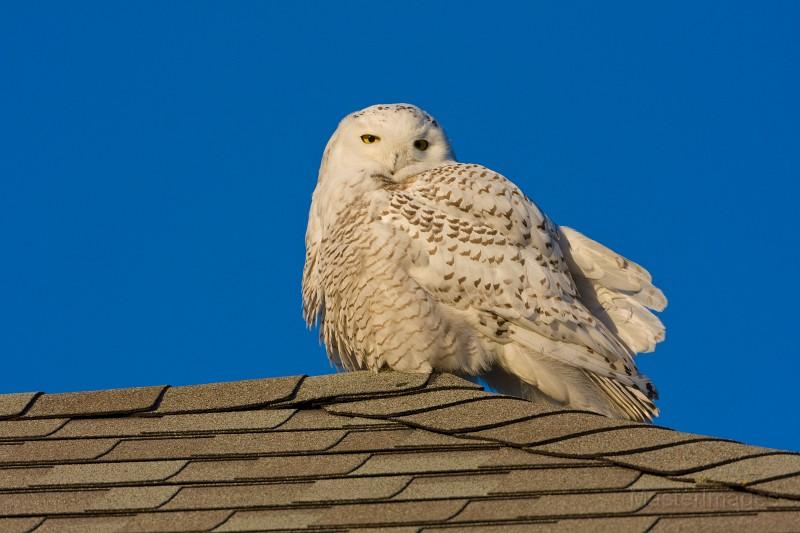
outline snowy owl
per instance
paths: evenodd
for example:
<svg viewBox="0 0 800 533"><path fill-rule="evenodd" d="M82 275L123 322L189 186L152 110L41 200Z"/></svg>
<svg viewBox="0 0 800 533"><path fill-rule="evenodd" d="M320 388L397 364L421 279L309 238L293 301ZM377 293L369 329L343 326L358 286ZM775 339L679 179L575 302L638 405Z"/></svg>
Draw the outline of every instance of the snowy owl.
<svg viewBox="0 0 800 533"><path fill-rule="evenodd" d="M332 363L347 370L388 368L413 373L444 371L481 379L502 393L638 421L648 421L658 414L655 387L634 365L635 353L651 351L665 336L665 327L649 310L662 310L667 302L645 269L572 229L557 226L509 179L483 166L456 162L443 128L426 112L410 104L375 105L344 117L325 148L309 214L303 282L304 317L310 326L320 322L320 334Z"/></svg>

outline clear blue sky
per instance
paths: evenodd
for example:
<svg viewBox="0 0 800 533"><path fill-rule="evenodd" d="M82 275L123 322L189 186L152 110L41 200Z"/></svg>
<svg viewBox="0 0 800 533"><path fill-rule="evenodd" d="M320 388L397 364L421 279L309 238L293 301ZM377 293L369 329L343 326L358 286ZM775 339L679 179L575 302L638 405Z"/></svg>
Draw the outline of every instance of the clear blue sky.
<svg viewBox="0 0 800 533"><path fill-rule="evenodd" d="M511 177L559 223L573 226L648 267L669 297L667 342L638 361L662 392L660 424L767 445L800 450L798 323L798 181L800 177L800 4L793 2L539 2L524 6L505 2L5 2L0 14L0 391L64 391L165 383L184 384L331 371L322 349L300 319L300 285L307 211L322 148L342 115L373 103L414 102L434 114L448 130L460 160L485 164Z"/></svg>

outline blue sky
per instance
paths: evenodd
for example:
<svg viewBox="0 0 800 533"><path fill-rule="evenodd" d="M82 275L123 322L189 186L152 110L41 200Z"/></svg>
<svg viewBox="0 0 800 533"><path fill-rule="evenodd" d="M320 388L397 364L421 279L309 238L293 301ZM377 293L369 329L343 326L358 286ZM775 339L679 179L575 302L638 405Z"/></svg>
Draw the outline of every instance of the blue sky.
<svg viewBox="0 0 800 533"><path fill-rule="evenodd" d="M488 165L514 180L559 223L574 227L646 266L669 297L667 342L638 360L662 393L660 424L770 446L800 449L797 385L800 357L797 340L798 264L797 181L800 176L800 32L800 9L795 2L521 2L192 2L16 2L0 6L0 359L0 391L64 391L166 383L185 384L331 371L322 349L300 319L300 288L306 215L323 146L342 115L370 104L404 101L422 105L446 127L460 160Z"/></svg>

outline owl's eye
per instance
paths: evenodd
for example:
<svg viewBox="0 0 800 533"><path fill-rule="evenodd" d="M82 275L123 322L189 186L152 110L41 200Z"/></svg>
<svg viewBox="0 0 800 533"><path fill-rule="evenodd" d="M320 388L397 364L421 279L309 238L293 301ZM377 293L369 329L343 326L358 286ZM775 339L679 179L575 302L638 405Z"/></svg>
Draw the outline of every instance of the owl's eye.
<svg viewBox="0 0 800 533"><path fill-rule="evenodd" d="M362 142L366 144L372 144L380 140L380 137L370 134L365 134L361 136L361 138Z"/></svg>
<svg viewBox="0 0 800 533"><path fill-rule="evenodd" d="M413 142L414 147L421 151L425 151L429 146L429 142L427 140L421 139Z"/></svg>

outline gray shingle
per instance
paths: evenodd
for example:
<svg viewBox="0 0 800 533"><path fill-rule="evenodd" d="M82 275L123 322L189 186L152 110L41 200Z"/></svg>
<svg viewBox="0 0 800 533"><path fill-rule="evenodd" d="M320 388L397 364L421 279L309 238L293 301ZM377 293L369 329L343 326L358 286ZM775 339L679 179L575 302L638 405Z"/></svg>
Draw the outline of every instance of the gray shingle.
<svg viewBox="0 0 800 533"><path fill-rule="evenodd" d="M17 416L23 412L33 401L33 400L42 393L34 392L24 393L0 394L0 420L3 419Z"/></svg>
<svg viewBox="0 0 800 533"><path fill-rule="evenodd" d="M390 450L398 447L414 433L414 429L404 428L399 429L385 429L365 431L358 430L348 432L343 438L328 450L331 452L365 452Z"/></svg>
<svg viewBox="0 0 800 533"><path fill-rule="evenodd" d="M492 526L485 523L471 524L459 524L458 528L448 527L423 527L419 533L453 533L454 531L490 533L572 533L578 531L588 531L596 533L644 532L656 522L657 518L649 517L625 516L627 517L595 517L589 518L533 521L533 519L517 523L508 523Z"/></svg>
<svg viewBox="0 0 800 533"><path fill-rule="evenodd" d="M628 421L616 420L600 415L574 412L562 412L539 417L534 420L526 420L479 431L466 433L471 436L520 445L536 445L536 444L556 441L573 436L596 431L620 427L636 427L634 423Z"/></svg>
<svg viewBox="0 0 800 533"><path fill-rule="evenodd" d="M93 498L91 503L85 508L90 511L111 511L126 510L155 509L161 506L177 493L179 487L163 486L140 486L138 487L119 487L110 489L100 498Z"/></svg>
<svg viewBox="0 0 800 533"><path fill-rule="evenodd" d="M479 390L483 390L482 386L466 379L447 373L433 373L425 386L426 390L437 390L455 388L463 388Z"/></svg>
<svg viewBox="0 0 800 533"><path fill-rule="evenodd" d="M410 477L397 476L326 479L314 481L248 484L217 486L184 487L173 499L163 506L163 510L192 509L215 509L286 505L301 503L386 499L400 492L410 482Z"/></svg>
<svg viewBox="0 0 800 533"><path fill-rule="evenodd" d="M758 492L775 496L796 498L800 500L800 475L794 475L792 476L753 484L748 487Z"/></svg>
<svg viewBox="0 0 800 533"><path fill-rule="evenodd" d="M575 437L567 438L546 444L531 447L532 450L537 451L583 457L591 457L606 456L621 453L626 453L699 439L699 436L651 426L637 426L631 427L616 428Z"/></svg>
<svg viewBox="0 0 800 533"><path fill-rule="evenodd" d="M68 419L38 419L36 420L8 420L0 424L0 439L26 439L43 437L51 434L67 423Z"/></svg>
<svg viewBox="0 0 800 533"><path fill-rule="evenodd" d="M653 497L640 512L648 514L703 513L719 512L723 511L728 512L759 511L780 508L791 508L800 509L800 502L787 502L746 492L730 491L695 490L690 491L662 492Z"/></svg>
<svg viewBox="0 0 800 533"><path fill-rule="evenodd" d="M119 414L146 411L152 409L165 388L164 386L154 386L123 389L116 389L73 393L45 394L39 396L25 414L25 417L60 417Z"/></svg>
<svg viewBox="0 0 800 533"><path fill-rule="evenodd" d="M147 435L193 433L216 433L233 431L264 430L279 426L291 417L295 411L291 409L259 409L261 410L155 416L78 419L72 420L50 436L54 438L117 437Z"/></svg>
<svg viewBox="0 0 800 533"><path fill-rule="evenodd" d="M659 449L613 456L609 459L616 463L640 469L647 472L665 475L675 475L684 474L746 457L774 453L772 450L725 441L709 440L710 441L682 443Z"/></svg>
<svg viewBox="0 0 800 533"><path fill-rule="evenodd" d="M634 513L646 505L654 493L643 492L633 493L621 491L620 492L548 495L514 498L471 501L461 513L452 520L453 522L520 519L535 516L540 518L585 515Z"/></svg>
<svg viewBox="0 0 800 533"><path fill-rule="evenodd" d="M421 412L456 404L485 397L493 397L490 393L472 389L445 389L443 390L424 390L417 393L404 396L402 402L398 402L396 398L381 398L328 405L325 409L329 412L357 416L371 416L384 417L404 415Z"/></svg>
<svg viewBox="0 0 800 533"><path fill-rule="evenodd" d="M254 408L290 399L303 379L302 375L293 377L275 378L264 380L247 380L235 382L217 383L191 386L171 387L165 392L156 412L162 414L228 410L233 409Z"/></svg>
<svg viewBox="0 0 800 533"><path fill-rule="evenodd" d="M283 509L248 511L236 511L231 518L213 530L217 532L231 532L262 531L268 528L277 529L304 529L316 523L324 510L317 508L301 508L299 509Z"/></svg>
<svg viewBox="0 0 800 533"><path fill-rule="evenodd" d="M24 518L0 518L0 533L26 533L33 530L36 526L42 522L42 519L37 517L26 517Z"/></svg>
<svg viewBox="0 0 800 533"><path fill-rule="evenodd" d="M800 455L792 454L778 454L740 460L686 475L686 479L702 482L708 480L737 485L753 484L759 481L778 476L784 476L788 473L800 473Z"/></svg>
<svg viewBox="0 0 800 533"><path fill-rule="evenodd" d="M335 506L327 508L319 515L315 524L321 526L350 525L378 525L382 524L391 525L399 525L405 523L426 523L447 520L458 513L465 506L466 500L453 500L393 502L389 503L357 504Z"/></svg>
<svg viewBox="0 0 800 533"><path fill-rule="evenodd" d="M298 411L280 426L280 430L310 430L346 428L346 429L363 427L364 428L373 428L377 426L386 427L384 426L402 427L400 424L382 419L371 419L358 417L342 416L332 414L320 409L304 409Z"/></svg>
<svg viewBox="0 0 800 533"><path fill-rule="evenodd" d="M124 516L102 516L80 517L55 517L47 518L40 526L35 529L36 533L102 533L124 531L125 526L133 517L128 515Z"/></svg>
<svg viewBox="0 0 800 533"><path fill-rule="evenodd" d="M234 460L192 461L176 475L171 478L171 482L211 482L245 480L279 480L285 478L310 477L318 477L336 475L345 475L363 463L368 458L368 454L331 454L329 455L306 455L301 458L294 456L284 456Z"/></svg>
<svg viewBox="0 0 800 533"><path fill-rule="evenodd" d="M39 466L41 467L13 468L0 468L0 489L25 488L35 483L40 479L46 476L52 470L53 466Z"/></svg>
<svg viewBox="0 0 800 533"><path fill-rule="evenodd" d="M352 472L353 475L363 475L397 473L421 473L430 472L435 473L469 471L491 468L506 467L532 467L570 465L574 463L582 464L578 461L538 455L511 448L491 448L482 450L454 450L446 451L440 450L420 452L374 454L361 466Z"/></svg>
<svg viewBox="0 0 800 533"><path fill-rule="evenodd" d="M429 475L414 478L402 491L393 498L396 500L416 500L450 498L470 498L487 496L498 488L508 476L508 472L497 473L450 475Z"/></svg>
<svg viewBox="0 0 800 533"><path fill-rule="evenodd" d="M50 440L28 441L17 443L0 443L0 464L18 464L42 462L58 462L94 459L111 449L118 441L114 439L80 439L78 440Z"/></svg>
<svg viewBox="0 0 800 533"><path fill-rule="evenodd" d="M342 505L324 508L284 509L276 510L238 511L223 525L213 531L217 532L250 531L263 531L268 528L292 530L324 525L336 526L349 519L353 521L346 523L362 526L366 524L385 522L394 524L411 521L433 521L447 518L447 513L457 511L459 503L443 502L441 506L432 506L422 502L402 502L395 504L377 504L364 506ZM358 527L357 533L409 533L417 531L417 527L409 528L395 525L374 528Z"/></svg>
<svg viewBox="0 0 800 533"><path fill-rule="evenodd" d="M367 371L336 374L328 376L312 376L305 379L296 393L288 403L293 405L306 403L328 401L338 398L356 398L366 396L396 394L424 387L428 381L429 376L424 374L408 374L396 372L383 372L375 373Z"/></svg>
<svg viewBox="0 0 800 533"><path fill-rule="evenodd" d="M47 519L35 532L40 533L105 533L111 531L144 533L169 531L173 532L208 531L221 524L231 515L234 511L195 511L183 512L172 512L142 513L132 516L105 516L54 518Z"/></svg>
<svg viewBox="0 0 800 533"><path fill-rule="evenodd" d="M536 492L565 491L576 491L602 489L622 489L634 482L639 477L640 472L630 469L607 466L593 466L589 467L559 468L555 467L530 470L516 470L511 472L493 492L497 494L514 494Z"/></svg>
<svg viewBox="0 0 800 533"><path fill-rule="evenodd" d="M313 484L313 480L303 482L237 485L193 486L184 487L167 503L163 506L162 510L227 509L266 506L278 506L291 504L296 497Z"/></svg>
<svg viewBox="0 0 800 533"><path fill-rule="evenodd" d="M153 509L167 501L178 489L174 487L120 487L111 489L91 490L79 490L69 491L63 490L40 492L0 493L0 508L4 514L8 516L59 513L82 513L87 511L116 510Z"/></svg>
<svg viewBox="0 0 800 533"><path fill-rule="evenodd" d="M734 532L757 531L773 533L797 533L800 522L800 512L764 512L759 513L740 515L690 516L661 517L649 533L682 533L688 531L700 533L729 533Z"/></svg>
<svg viewBox="0 0 800 533"><path fill-rule="evenodd" d="M0 513L11 514L15 520L0 519L0 530L51 531L146 531L303 529L308 528L397 533L448 527L469 531L641 531L656 523L656 530L787 530L800 513L800 460L798 455L723 441L484 393L476 385L446 374L425 375L359 372L345 375L267 379L167 389L162 396L160 387L52 395L0 395L0 414L17 418L0 421ZM722 484L737 485L735 492Z"/></svg>
<svg viewBox="0 0 800 533"><path fill-rule="evenodd" d="M0 488L23 488L53 486L80 485L101 485L125 483L131 484L148 481L161 481L179 471L187 463L184 461L149 461L145 462L129 462L66 464L57 465L41 468L11 469L0 469Z"/></svg>
<svg viewBox="0 0 800 533"><path fill-rule="evenodd" d="M105 461L111 461L196 458L203 457L233 457L237 456L292 452L315 452L324 450L336 444L347 432L340 430L324 430L309 432L284 432L220 434L210 436L183 438L163 438L122 440L115 448L100 457Z"/></svg>
<svg viewBox="0 0 800 533"><path fill-rule="evenodd" d="M642 473L640 477L633 483L627 487L630 490L652 490L657 489L680 490L685 490L694 487L694 483L683 481L679 481L665 477Z"/></svg>
<svg viewBox="0 0 800 533"><path fill-rule="evenodd" d="M395 420L434 431L451 432L461 432L476 431L483 428L512 422L518 420L524 419L550 412L548 408L520 399L500 397L487 397L487 398L409 415L393 417Z"/></svg>

